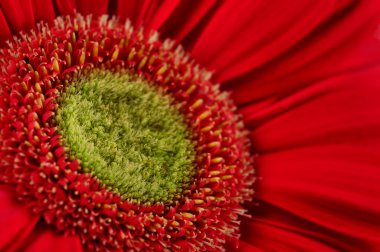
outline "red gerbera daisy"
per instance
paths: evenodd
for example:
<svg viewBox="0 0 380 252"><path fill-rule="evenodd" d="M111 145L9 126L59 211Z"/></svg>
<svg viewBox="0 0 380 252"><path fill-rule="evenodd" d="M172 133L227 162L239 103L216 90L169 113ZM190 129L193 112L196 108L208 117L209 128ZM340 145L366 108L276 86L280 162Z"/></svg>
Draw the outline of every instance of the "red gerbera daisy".
<svg viewBox="0 0 380 252"><path fill-rule="evenodd" d="M378 151L380 106L378 95L380 44L377 31L380 18L380 4L376 1L295 2L214 2L200 3L172 1L161 3L153 1L102 1L98 3L83 1L5 1L0 4L0 19L2 42L23 30L22 40L15 39L2 52L1 147L1 186L0 250L75 250L92 249L210 250L235 249L234 242L238 238L239 214L241 222L240 250L288 251L293 250L327 251L331 250L368 251L379 249L379 164ZM120 163L125 164L123 157L135 156L135 143L125 134L117 135L121 128L153 140L137 144L144 155L138 162L128 163L129 167L161 167L171 161L168 175L144 185L140 173L127 178L116 176ZM253 180L251 162L252 155L258 155L256 165L260 178L256 185L255 203L244 203L251 220L240 205L250 199ZM208 73L195 65L175 44L181 44L201 66L215 71L210 82ZM150 128L155 121L156 133L141 128L135 132L127 122L141 122L145 119ZM241 114L252 143L251 154L247 155L248 143L237 114ZM221 83L222 90L230 91L237 111L227 97L210 83ZM105 13L119 17L119 24L112 20L98 21L98 17ZM140 108L135 116L119 117L129 108ZM93 14L92 21L75 17L75 11L84 15ZM127 18L138 28L132 31L130 26L121 26ZM136 106L124 106L119 102L124 98ZM35 25L40 21L50 22L50 28ZM56 27L52 25L56 16L72 16L58 20ZM164 133L175 137L168 146ZM147 110L147 100L156 102ZM112 141L104 141L103 137L115 136ZM152 176L141 169L144 179ZM154 29L159 31L160 40L153 34ZM165 181L159 186L151 186L158 181ZM155 158L143 163L146 156ZM171 38L173 43L163 42L166 38ZM38 32L29 33L31 28Z"/></svg>

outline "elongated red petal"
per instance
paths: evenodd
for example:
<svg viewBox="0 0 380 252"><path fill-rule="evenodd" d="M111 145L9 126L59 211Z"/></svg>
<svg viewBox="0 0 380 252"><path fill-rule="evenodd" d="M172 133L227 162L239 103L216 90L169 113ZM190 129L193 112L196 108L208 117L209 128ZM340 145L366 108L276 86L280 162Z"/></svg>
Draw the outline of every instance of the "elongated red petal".
<svg viewBox="0 0 380 252"><path fill-rule="evenodd" d="M343 235L338 241L345 242L344 236L354 237L361 242L356 249L362 250L379 244L380 208L378 197L380 190L378 183L380 179L380 158L378 154L380 147L380 109L379 66L345 74L320 82L314 86L278 101L257 113L246 114L247 123L252 129L252 137L259 154L257 162L262 179L258 184L259 188L257 197L291 213L328 230L333 233Z"/></svg>
<svg viewBox="0 0 380 252"><path fill-rule="evenodd" d="M11 38L11 32L9 28L6 20L2 10L0 8L0 46L3 46L5 43L5 41Z"/></svg>
<svg viewBox="0 0 380 252"><path fill-rule="evenodd" d="M169 37L175 39L179 43L183 43L184 38L190 35L193 30L203 21L201 20L209 19L212 17L213 11L218 6L217 1L213 0L207 1L199 1L185 0L180 2L180 3L163 26L161 30L163 37Z"/></svg>
<svg viewBox="0 0 380 252"><path fill-rule="evenodd" d="M150 5L146 15L145 14L143 25L144 23L144 27L156 30L158 30L168 18L172 14L176 7L178 7L181 1L179 0L171 0L169 1L162 1L164 2L157 1L153 1L153 3L155 3Z"/></svg>
<svg viewBox="0 0 380 252"><path fill-rule="evenodd" d="M269 33L270 27L275 30L277 26L271 22L267 26L263 24L250 26L252 30L247 29L243 34L255 34L255 30L260 31L268 26L268 32L272 37L262 38L260 33L256 36L263 46L258 45L250 50L243 50L240 57L232 52L239 52L244 45L236 45L236 48L230 47L224 59L232 60L224 63L216 58L206 64L210 67L219 70L219 74L216 75L217 79L222 82L224 87L233 91L235 101L241 105L255 102L263 99L284 96L303 88L310 86L319 81L346 72L378 64L380 56L380 41L378 37L378 25L380 21L380 2L376 1L359 2L353 1L342 2L328 9L328 5L324 5L322 10L313 14L314 4L307 5L312 9L305 9L305 14L294 16L294 22L286 28L278 36L274 33ZM286 8L289 20L298 8L294 6ZM309 13L317 17L309 17L310 22L298 17L308 17ZM208 57L201 52L204 48L199 48L199 57ZM291 29L301 24L304 25L295 30ZM278 44L275 43L281 39L285 39ZM319 19L319 24L313 21ZM249 42L248 38L243 40Z"/></svg>
<svg viewBox="0 0 380 252"><path fill-rule="evenodd" d="M70 15L74 14L75 10L77 9L76 2L75 0L67 0L63 1L57 0L56 3L57 9L60 15Z"/></svg>
<svg viewBox="0 0 380 252"><path fill-rule="evenodd" d="M252 231L251 240L247 243L248 242L243 242L243 246L236 251L240 251L276 251L312 251L319 252L317 251L332 252L337 251L337 248L335 248L328 243L326 243L306 234L300 233L293 230L281 227L276 225L276 223L271 223L253 222L247 221L244 224L246 228Z"/></svg>
<svg viewBox="0 0 380 252"><path fill-rule="evenodd" d="M80 252L84 251L82 245L78 236L65 236L61 234L57 233L53 230L45 226L40 229L36 230L33 236L29 239L29 243L25 245L25 252L47 251L66 252L68 251L73 252Z"/></svg>
<svg viewBox="0 0 380 252"><path fill-rule="evenodd" d="M82 15L86 15L90 14L94 16L94 17L99 16L103 14L106 14L108 10L109 1L107 0L77 0L76 2L77 12L84 14Z"/></svg>
<svg viewBox="0 0 380 252"><path fill-rule="evenodd" d="M132 21L132 22L135 26L139 26L142 25L143 20L151 2L150 0L146 1L133 0L129 1L118 0L117 2L117 6L116 15L120 17L124 20L128 19Z"/></svg>
<svg viewBox="0 0 380 252"><path fill-rule="evenodd" d="M52 3L55 1L49 0L32 0L32 4L33 8L35 22L39 22L42 21L51 23L55 18L54 4Z"/></svg>
<svg viewBox="0 0 380 252"><path fill-rule="evenodd" d="M21 0L5 0L0 2L0 7L3 11L3 13L8 23L10 29L13 33L17 33L18 31L25 30L29 30L34 28L34 21L35 23L32 1L30 0L23 1ZM19 10L23 10L22 12Z"/></svg>
<svg viewBox="0 0 380 252"><path fill-rule="evenodd" d="M34 227L39 219L39 215L33 215L28 207L16 201L15 189L14 187L1 184L0 187L0 236L0 251L12 251L16 250L19 245L32 233Z"/></svg>

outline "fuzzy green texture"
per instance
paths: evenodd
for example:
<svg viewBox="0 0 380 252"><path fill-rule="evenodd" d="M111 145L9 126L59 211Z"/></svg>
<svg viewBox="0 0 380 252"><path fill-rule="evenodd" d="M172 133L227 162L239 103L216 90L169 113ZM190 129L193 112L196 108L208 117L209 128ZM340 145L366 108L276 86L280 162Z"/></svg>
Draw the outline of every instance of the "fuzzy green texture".
<svg viewBox="0 0 380 252"><path fill-rule="evenodd" d="M105 71L97 71L69 86L60 99L60 106L57 112L57 124L63 138L63 142L69 149L70 155L80 160L85 171L97 176L100 181L114 192L120 193L123 198L144 202L171 202L180 196L191 180L194 174L195 147L190 138L189 132L183 117L172 104L169 97L143 80L135 80L126 74L112 73Z"/></svg>

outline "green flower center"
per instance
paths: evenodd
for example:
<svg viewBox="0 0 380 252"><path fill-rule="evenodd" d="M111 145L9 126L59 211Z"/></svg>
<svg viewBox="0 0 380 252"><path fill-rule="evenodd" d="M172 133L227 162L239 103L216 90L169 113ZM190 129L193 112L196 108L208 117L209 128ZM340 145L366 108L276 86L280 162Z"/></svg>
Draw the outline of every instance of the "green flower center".
<svg viewBox="0 0 380 252"><path fill-rule="evenodd" d="M63 137L63 142L69 149L70 155L80 160L85 171L97 176L99 180L115 192L120 193L123 198L147 202L171 202L180 196L182 192L190 182L194 174L195 147L191 140L184 118L172 104L169 97L142 80L136 80L125 74L112 73L105 71L97 71L71 85L60 99L60 106L57 112L57 123Z"/></svg>

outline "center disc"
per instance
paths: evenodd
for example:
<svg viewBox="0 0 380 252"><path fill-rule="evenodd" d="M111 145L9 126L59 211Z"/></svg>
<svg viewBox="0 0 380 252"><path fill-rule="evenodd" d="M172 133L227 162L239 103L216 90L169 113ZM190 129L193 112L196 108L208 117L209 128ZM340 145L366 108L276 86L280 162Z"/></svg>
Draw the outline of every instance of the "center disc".
<svg viewBox="0 0 380 252"><path fill-rule="evenodd" d="M179 112L172 104L169 97L151 86L146 81L133 79L126 74L116 74L106 71L94 71L86 77L80 79L75 83L71 84L61 98L60 106L57 112L58 126L63 137L63 141L68 148L71 155L81 161L85 171L96 176L113 191L121 194L123 198L138 200L144 202L166 202L178 198L192 179L195 153L183 116Z"/></svg>

